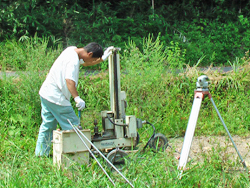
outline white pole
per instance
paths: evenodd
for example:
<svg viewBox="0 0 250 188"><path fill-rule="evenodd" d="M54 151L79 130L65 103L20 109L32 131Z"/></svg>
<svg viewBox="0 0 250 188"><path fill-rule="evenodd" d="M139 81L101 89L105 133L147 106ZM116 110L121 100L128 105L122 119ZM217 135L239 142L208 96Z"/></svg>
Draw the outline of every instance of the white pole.
<svg viewBox="0 0 250 188"><path fill-rule="evenodd" d="M185 135L184 140L180 157L178 169L181 170L181 174L185 168L188 158L194 134L195 128L196 126L202 100L202 95L201 93L197 93L194 99L192 108L188 123L187 128Z"/></svg>

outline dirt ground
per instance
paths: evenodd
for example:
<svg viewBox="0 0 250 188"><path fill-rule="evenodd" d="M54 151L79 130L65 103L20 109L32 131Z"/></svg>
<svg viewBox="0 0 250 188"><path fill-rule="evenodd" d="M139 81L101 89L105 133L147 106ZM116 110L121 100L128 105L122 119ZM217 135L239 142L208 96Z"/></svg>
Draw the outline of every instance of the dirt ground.
<svg viewBox="0 0 250 188"><path fill-rule="evenodd" d="M196 163L201 162L204 160L205 156L211 156L212 152L217 152L221 158L221 160L225 160L227 163L228 159L233 160L230 162L235 162L238 164L242 163L235 149L229 136L195 136L193 139L189 155L192 159L192 163ZM250 168L250 136L246 137L233 136L233 140L239 152L246 164L249 170ZM179 137L181 138L173 138L168 140L169 144L172 148L169 147L167 148L167 152L171 152L172 149L177 150L174 154L177 159L180 155L184 139L185 138ZM243 169L243 164L242 167Z"/></svg>

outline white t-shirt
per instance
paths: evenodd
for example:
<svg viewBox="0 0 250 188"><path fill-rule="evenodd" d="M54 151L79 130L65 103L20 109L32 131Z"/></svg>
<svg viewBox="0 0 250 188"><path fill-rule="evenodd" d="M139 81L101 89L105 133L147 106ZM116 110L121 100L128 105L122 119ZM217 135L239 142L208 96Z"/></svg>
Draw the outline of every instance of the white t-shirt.
<svg viewBox="0 0 250 188"><path fill-rule="evenodd" d="M52 66L46 79L42 85L39 92L40 96L45 99L49 101L58 105L65 106L71 106L70 100L71 94L68 89L66 84L66 80L64 79L69 79L74 81L77 87L79 75L79 68L80 66L79 59L78 55L75 50L77 48L74 46L72 46L65 49L56 60Z"/></svg>

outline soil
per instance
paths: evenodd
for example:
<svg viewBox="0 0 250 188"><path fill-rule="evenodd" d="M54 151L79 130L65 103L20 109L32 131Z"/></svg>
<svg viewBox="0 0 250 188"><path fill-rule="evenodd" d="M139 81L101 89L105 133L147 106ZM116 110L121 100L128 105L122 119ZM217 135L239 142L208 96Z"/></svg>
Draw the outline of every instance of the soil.
<svg viewBox="0 0 250 188"><path fill-rule="evenodd" d="M189 155L191 158L192 163L196 163L201 162L203 161L205 157L210 156L214 153L218 153L221 158L222 161L226 163L230 161L231 162L236 162L236 164L241 164L241 160L229 136L195 136L193 139ZM250 169L250 136L247 137L233 136L233 140L237 148L237 149L245 162L246 166ZM184 139L185 138L182 137L178 138L173 138L168 140L168 144L173 148L168 147L166 152L171 152L171 150L177 151L173 153L177 159L180 157L180 154L182 147ZM242 167L243 169L243 164Z"/></svg>

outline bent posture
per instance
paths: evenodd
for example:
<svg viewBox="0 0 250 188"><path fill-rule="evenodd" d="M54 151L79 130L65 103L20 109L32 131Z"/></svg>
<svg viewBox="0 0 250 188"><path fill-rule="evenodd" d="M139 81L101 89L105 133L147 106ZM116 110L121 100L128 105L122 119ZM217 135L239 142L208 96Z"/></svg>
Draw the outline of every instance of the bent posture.
<svg viewBox="0 0 250 188"><path fill-rule="evenodd" d="M99 63L106 60L111 53L112 47L107 48L104 53L102 47L98 43L92 42L82 48L78 48L74 46L68 47L64 50L56 60L52 66L46 79L43 83L40 89L39 93L41 100L41 105L42 109L41 111L42 123L40 127L35 151L35 156L49 155L53 132L56 129L58 122L62 130L68 130L72 129L67 120L68 118L74 125L78 125L80 123L78 118L75 113L71 105L70 100L71 96L73 97L77 107L79 111L85 108L85 101L81 99L77 91L77 87L79 75L79 71L80 65L87 66L91 66Z"/></svg>

